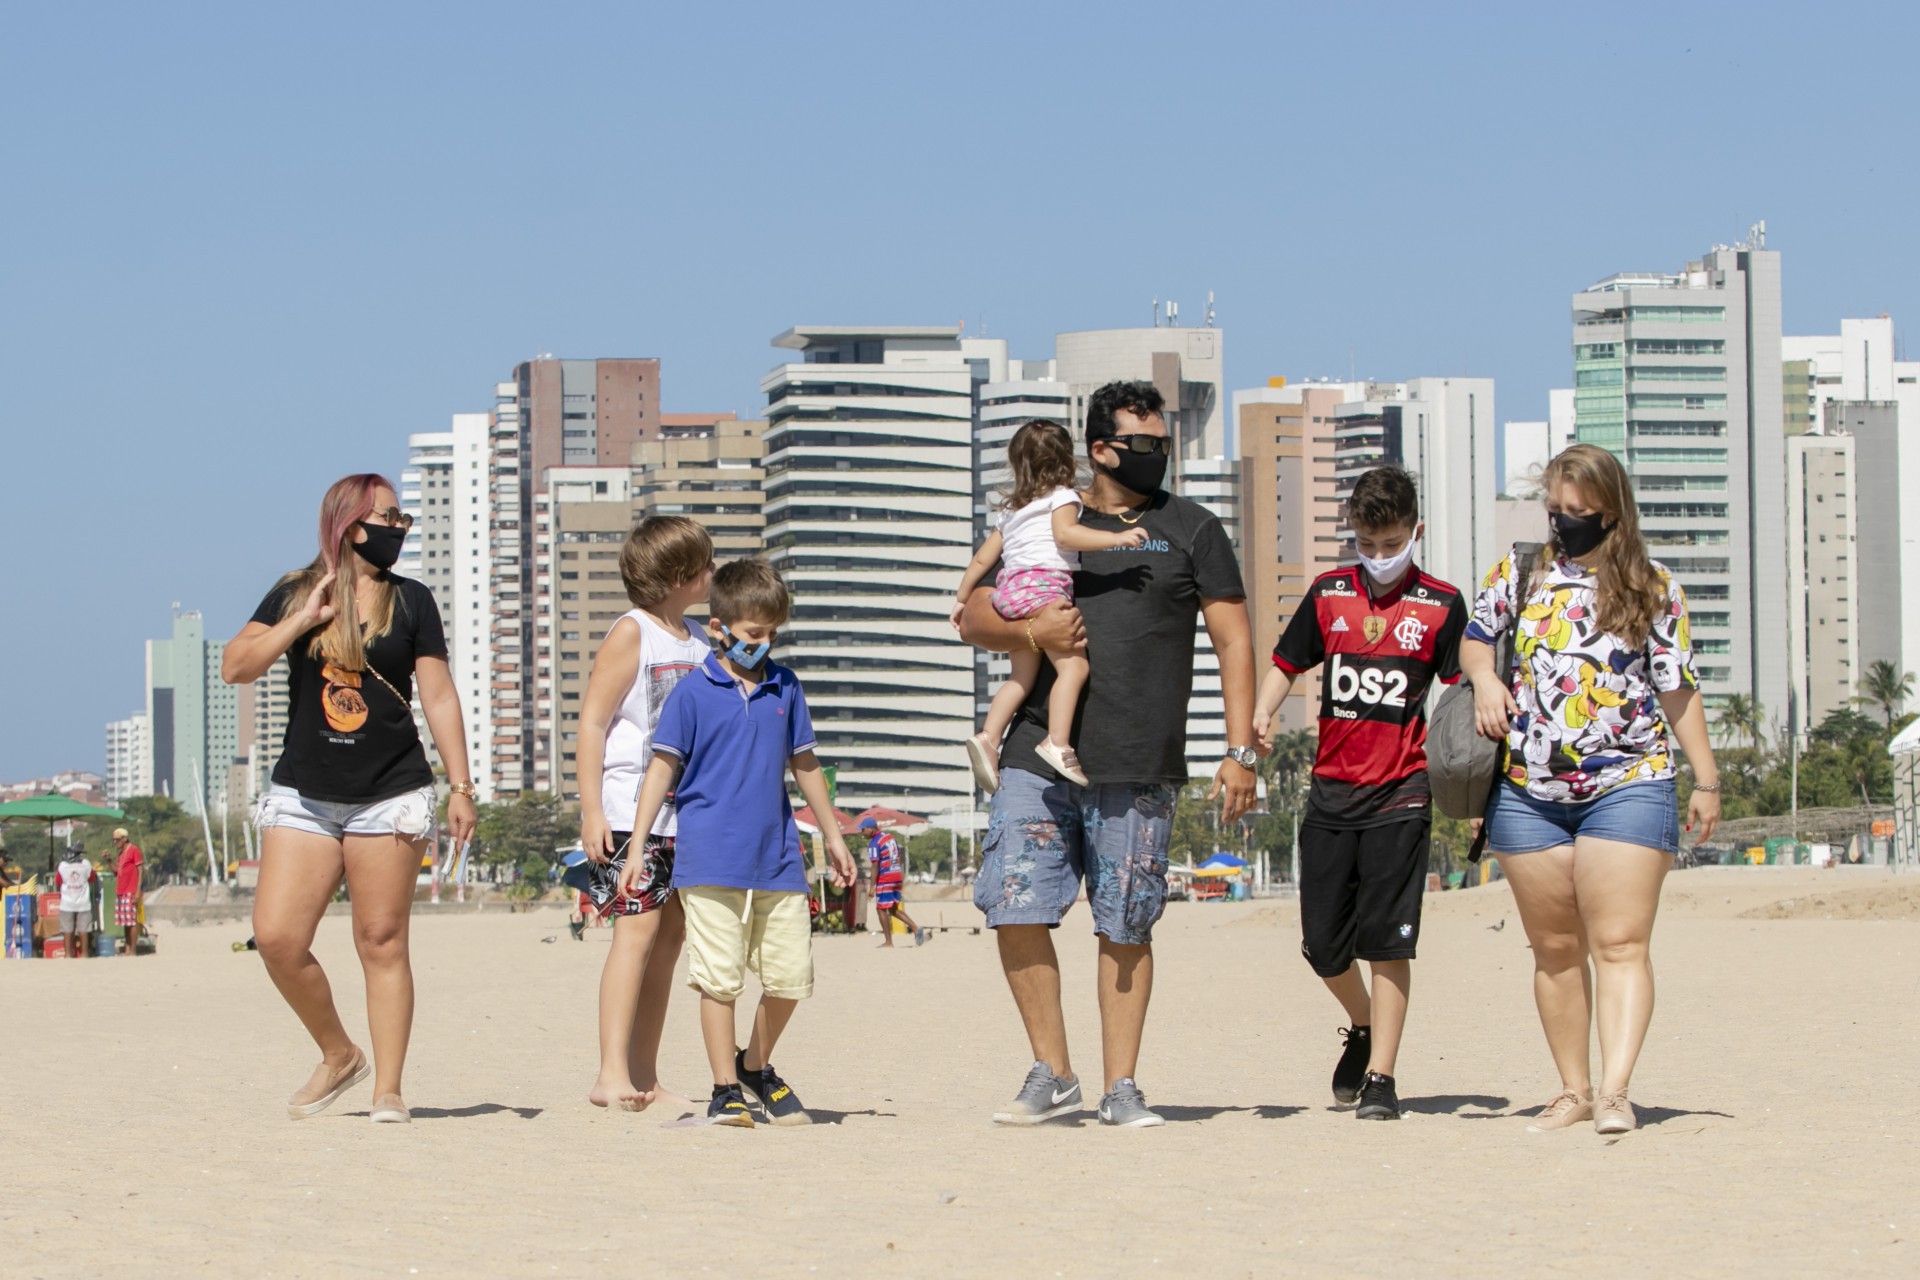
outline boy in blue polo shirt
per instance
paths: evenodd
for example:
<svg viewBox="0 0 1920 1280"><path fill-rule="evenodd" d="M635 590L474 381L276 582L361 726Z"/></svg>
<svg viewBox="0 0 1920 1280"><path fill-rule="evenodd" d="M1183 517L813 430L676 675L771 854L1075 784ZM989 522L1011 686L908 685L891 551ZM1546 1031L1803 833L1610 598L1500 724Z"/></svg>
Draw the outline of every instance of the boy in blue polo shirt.
<svg viewBox="0 0 1920 1280"><path fill-rule="evenodd" d="M754 1093L774 1125L809 1124L811 1118L769 1062L773 1048L800 1000L812 995L811 932L807 876L785 782L788 769L825 835L833 883L844 888L855 876L853 861L834 821L804 695L794 674L766 657L789 612L788 592L775 569L760 559L727 563L712 576L708 632L718 651L672 689L653 732L653 755L641 791L633 831L647 831L671 792L680 825L673 880L686 916L690 984L701 992L701 1031L715 1081L707 1116L714 1123L750 1127L755 1123L742 1089ZM737 1050L735 1005L750 967L764 988L747 1048ZM638 862L629 859L620 888L641 874Z"/></svg>

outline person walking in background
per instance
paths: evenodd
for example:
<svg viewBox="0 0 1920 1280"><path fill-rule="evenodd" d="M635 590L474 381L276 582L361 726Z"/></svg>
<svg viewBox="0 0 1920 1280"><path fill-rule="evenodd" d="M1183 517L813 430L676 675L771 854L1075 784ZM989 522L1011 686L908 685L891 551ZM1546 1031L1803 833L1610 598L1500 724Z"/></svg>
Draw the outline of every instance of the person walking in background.
<svg viewBox="0 0 1920 1280"><path fill-rule="evenodd" d="M1344 1051L1333 1073L1332 1091L1338 1103L1354 1104L1360 1120L1400 1118L1395 1073L1427 878L1432 795L1427 772L1425 703L1434 679L1450 683L1459 679L1458 652L1467 617L1462 593L1412 563L1422 530L1415 479L1401 468L1385 467L1359 476L1347 507L1359 564L1328 571L1314 582L1277 645L1256 706L1254 728L1263 750L1270 750L1272 721L1297 676L1324 662L1317 749L1306 816L1299 829L1302 953L1349 1015ZM1358 960L1368 961L1372 989L1361 979Z"/></svg>
<svg viewBox="0 0 1920 1280"><path fill-rule="evenodd" d="M54 877L60 895L59 906L60 926L65 942L66 955L70 958L81 958L86 953L93 930L93 891L98 882L98 873L86 856L84 846L73 842L66 848L66 856L55 866Z"/></svg>
<svg viewBox="0 0 1920 1280"><path fill-rule="evenodd" d="M876 821L869 817L861 820L857 829L868 834L868 859L873 871L875 906L883 948L893 948L893 922L896 918L918 943L925 942L925 936L905 910L902 902L905 882L904 859L896 837L891 833L880 830Z"/></svg>
<svg viewBox="0 0 1920 1280"><path fill-rule="evenodd" d="M1023 621L1003 617L982 593L972 592L960 619L962 638L987 650L1040 652L1072 649L1084 638L1091 666L1071 744L1091 785L1079 787L1038 752L1050 733L1049 668L1043 669L999 751L999 774L973 897L995 934L1002 968L1029 1040L1034 1061L1014 1101L994 1113L997 1124L1033 1124L1084 1109L1082 1088L1069 1059L1058 960L1051 934L1078 898L1083 875L1097 939L1104 1087L1097 1114L1102 1125L1159 1127L1135 1076L1154 975L1153 929L1164 911L1171 827L1178 790L1190 778L1185 749L1198 618L1203 619L1220 665L1228 748L1208 795L1221 800L1220 821L1228 827L1250 808L1255 795L1252 642L1241 575L1223 523L1209 511L1162 488L1173 452L1159 391L1149 382L1115 382L1101 387L1086 402L1086 446L1094 477L1081 496L1080 523L1100 533L1146 532L1140 545L1083 553L1074 580L1076 607L1057 599Z"/></svg>
<svg viewBox="0 0 1920 1280"><path fill-rule="evenodd" d="M324 1055L307 1083L290 1095L287 1112L296 1119L317 1115L370 1073L368 1060L341 1023L326 974L310 949L319 923L344 877L351 900L354 942L364 972L375 1081L372 1120L400 1124L412 1118L400 1092L415 1003L409 944L410 914L421 861L435 834L437 792L411 709L416 678L425 719L451 785L447 820L457 843L473 836L476 813L462 717L437 604L426 586L391 573L412 522L386 478L357 473L332 484L320 504L318 555L308 566L281 577L223 652L222 677L229 684L251 683L284 654L289 663L287 726L282 753L254 813L263 841L253 919L257 948L271 978Z"/></svg>
<svg viewBox="0 0 1920 1280"><path fill-rule="evenodd" d="M1490 570L1475 602L1462 655L1481 734L1506 741L1504 777L1487 804L1488 843L1510 885L1533 952L1535 1002L1564 1089L1535 1118L1534 1130L1557 1130L1591 1119L1599 1133L1625 1133L1639 1126L1627 1092L1655 1007L1650 942L1663 882L1680 842L1672 739L1677 738L1695 775L1686 826L1706 842L1720 819L1719 780L1694 667L1686 600L1667 568L1648 557L1629 478L1613 453L1581 443L1552 458L1542 476L1551 535L1526 599L1515 599L1518 575L1511 554ZM1508 629L1514 630L1517 679L1495 670L1494 644ZM1590 1039L1596 1029L1602 1066L1597 1096L1590 1071Z"/></svg>
<svg viewBox="0 0 1920 1280"><path fill-rule="evenodd" d="M136 955L142 927L142 887L144 859L142 852L131 840L129 833L125 828L117 828L111 835L117 852L115 887L115 924L125 930L125 955Z"/></svg>
<svg viewBox="0 0 1920 1280"><path fill-rule="evenodd" d="M964 572L950 618L957 630L969 596L996 564L1001 566L990 602L1003 619L1025 622L1050 603L1073 601L1073 574L1080 566L1080 552L1139 548L1147 537L1146 531L1136 527L1111 532L1085 527L1078 521L1084 504L1074 487L1077 472L1072 442L1065 428L1043 419L1023 424L1007 446L1011 484L991 532ZM966 747L976 782L988 796L997 789L999 747L1007 729L1035 686L1044 658L1055 670L1048 703L1047 734L1033 749L1048 766L1078 786L1088 785L1070 742L1073 721L1088 674L1087 656L1069 647L1049 651L1031 643L1010 652L1010 676L993 697L981 731L967 740Z"/></svg>
<svg viewBox="0 0 1920 1280"><path fill-rule="evenodd" d="M706 1117L711 1123L751 1128L755 1120L743 1094L752 1092L776 1126L812 1123L796 1094L774 1070L770 1057L800 1001L812 996L814 981L807 872L785 782L789 772L824 835L834 885L845 888L857 874L833 815L804 694L795 674L767 657L791 609L788 592L778 573L762 559L729 562L713 575L708 633L717 650L670 694L653 733L651 758L631 829L647 832L672 793L680 820L673 878L684 909L690 952L688 983L700 992L700 1025L714 1083ZM763 990L745 1049L737 1048L736 1004L751 969ZM645 882L648 872L630 857L619 881L624 892Z"/></svg>
<svg viewBox="0 0 1920 1280"><path fill-rule="evenodd" d="M684 911L672 890L678 822L671 795L648 830L632 828L643 777L653 756L652 735L670 692L705 660L711 649L706 633L691 626L684 613L708 598L714 571L712 542L704 527L681 516L652 516L631 529L621 554L621 573L632 608L613 623L596 653L581 711L575 754L581 806L581 839L588 861L580 932L583 939L588 903L612 920L614 932L599 984L598 1073L587 1098L593 1105L639 1111L656 1100L689 1101L659 1087L657 1059L676 965L685 937ZM642 871L623 892L620 884L630 859Z"/></svg>

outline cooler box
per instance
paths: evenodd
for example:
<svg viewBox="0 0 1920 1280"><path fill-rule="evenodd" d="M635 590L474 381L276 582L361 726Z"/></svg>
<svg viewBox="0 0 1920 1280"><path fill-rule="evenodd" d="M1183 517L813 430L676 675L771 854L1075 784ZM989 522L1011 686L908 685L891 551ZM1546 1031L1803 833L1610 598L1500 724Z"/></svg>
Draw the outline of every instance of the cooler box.
<svg viewBox="0 0 1920 1280"><path fill-rule="evenodd" d="M43 944L43 956L49 959L66 957L65 936L56 936L46 940Z"/></svg>
<svg viewBox="0 0 1920 1280"><path fill-rule="evenodd" d="M60 893L41 893L38 898L39 906L38 914L40 918L53 918L57 920L59 912Z"/></svg>

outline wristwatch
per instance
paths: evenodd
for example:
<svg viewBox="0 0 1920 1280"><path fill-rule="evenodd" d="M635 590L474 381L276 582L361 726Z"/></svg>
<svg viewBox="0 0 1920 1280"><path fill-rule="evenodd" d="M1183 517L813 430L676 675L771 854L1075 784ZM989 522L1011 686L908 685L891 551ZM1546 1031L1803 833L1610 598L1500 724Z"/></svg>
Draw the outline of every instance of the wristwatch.
<svg viewBox="0 0 1920 1280"><path fill-rule="evenodd" d="M475 785L470 782L452 783L449 788L450 794L466 796L471 799L476 797L477 793Z"/></svg>
<svg viewBox="0 0 1920 1280"><path fill-rule="evenodd" d="M1229 747L1224 756L1247 770L1255 769L1257 762L1257 753L1253 747L1241 746L1243 747Z"/></svg>

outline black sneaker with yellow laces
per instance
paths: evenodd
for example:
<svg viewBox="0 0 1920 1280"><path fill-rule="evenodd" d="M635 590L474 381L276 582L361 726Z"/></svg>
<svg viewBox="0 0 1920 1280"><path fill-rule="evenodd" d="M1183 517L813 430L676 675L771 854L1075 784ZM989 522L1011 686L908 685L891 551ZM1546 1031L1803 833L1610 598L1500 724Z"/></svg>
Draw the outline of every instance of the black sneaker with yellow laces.
<svg viewBox="0 0 1920 1280"><path fill-rule="evenodd" d="M746 1067L743 1050L737 1050L735 1063L737 1075L744 1089L752 1094L763 1106L771 1123L778 1126L797 1126L812 1124L812 1119L790 1087L777 1075L770 1062L757 1072Z"/></svg>
<svg viewBox="0 0 1920 1280"><path fill-rule="evenodd" d="M745 1100L740 1084L714 1085L707 1115L710 1124L738 1127L754 1127L753 1113Z"/></svg>

